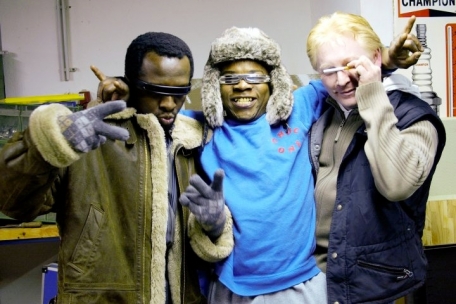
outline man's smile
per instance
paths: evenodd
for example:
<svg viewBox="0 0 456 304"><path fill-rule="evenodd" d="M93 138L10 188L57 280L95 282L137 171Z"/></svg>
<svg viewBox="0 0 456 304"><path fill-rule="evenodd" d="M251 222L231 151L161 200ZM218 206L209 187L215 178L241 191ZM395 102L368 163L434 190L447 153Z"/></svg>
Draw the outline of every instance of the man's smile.
<svg viewBox="0 0 456 304"><path fill-rule="evenodd" d="M255 103L257 99L252 97L237 97L239 98L235 98L231 99L235 107L242 108L248 108L252 107Z"/></svg>

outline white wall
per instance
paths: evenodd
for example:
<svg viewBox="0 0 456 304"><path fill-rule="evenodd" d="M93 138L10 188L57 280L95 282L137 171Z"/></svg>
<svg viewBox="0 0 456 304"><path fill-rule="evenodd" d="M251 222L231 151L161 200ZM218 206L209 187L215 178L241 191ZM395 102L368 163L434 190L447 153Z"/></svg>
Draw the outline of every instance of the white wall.
<svg viewBox="0 0 456 304"><path fill-rule="evenodd" d="M188 43L194 53L195 65L195 77L201 77L203 66L207 58L211 41L222 33L224 29L233 26L258 26L283 46L283 55L286 60L285 64L293 74L311 70L305 54L304 42L310 27L310 18L309 1L295 0L288 0L285 7L281 1L268 1L252 0L246 1L234 0L227 2L208 0L179 1L157 0L96 0L70 0L71 64L78 70L72 74L72 81L66 82L60 80L59 67L59 53L57 35L57 21L56 0L0 0L0 18L2 33L3 49L11 52L4 57L6 90L6 96L58 94L86 89L95 92L98 81L89 69L90 64L95 64L108 75L122 75L126 48L135 37L147 31L163 31L172 33L180 37Z"/></svg>
<svg viewBox="0 0 456 304"><path fill-rule="evenodd" d="M445 127L447 137L446 144L439 163L437 166L436 171L431 184L429 199L430 201L441 200L456 200L456 192L455 188L456 182L456 176L453 171L456 167L456 137L453 135L456 134L456 118L452 117L443 117L442 120ZM452 216L456 218L456 215Z"/></svg>
<svg viewBox="0 0 456 304"><path fill-rule="evenodd" d="M337 0L323 0L317 1L310 1L311 17L311 24L315 24L320 17L327 14L330 14L336 11L341 11L355 14L359 14L366 18L379 36L381 40L385 45L389 45L395 35L393 35L394 27L393 25L394 17L393 13L394 9L394 0L385 1L385 0L380 1L364 0L347 0L343 1Z"/></svg>
<svg viewBox="0 0 456 304"><path fill-rule="evenodd" d="M0 0L0 21L3 49L10 52L4 58L6 97L53 94L61 94L86 89L91 91L93 98L98 82L88 67L93 63L108 75L123 75L124 56L127 46L138 35L148 31L163 31L172 33L180 37L188 43L194 53L195 65L195 77L201 77L211 41L217 37L227 28L235 25L240 27L251 26L259 27L279 43L282 47L284 62L290 73L297 74L312 73L305 51L305 41L312 24L322 15L338 10L364 14L362 3L370 0L352 0L348 1L328 0L289 0L283 1L237 0L225 1L203 0L172 1L168 0L96 0L69 0L70 7L70 42L71 66L78 70L71 74L71 81L62 81L60 75L59 52L56 0ZM373 10L366 10L366 18L385 14L377 14L386 7L384 2L376 1L368 5ZM384 27L373 24L375 29L381 33Z"/></svg>
<svg viewBox="0 0 456 304"><path fill-rule="evenodd" d="M393 0L386 1L386 0L379 1L365 0L360 0L360 14L366 18L379 36L384 45L388 45L398 33L394 33L394 4Z"/></svg>

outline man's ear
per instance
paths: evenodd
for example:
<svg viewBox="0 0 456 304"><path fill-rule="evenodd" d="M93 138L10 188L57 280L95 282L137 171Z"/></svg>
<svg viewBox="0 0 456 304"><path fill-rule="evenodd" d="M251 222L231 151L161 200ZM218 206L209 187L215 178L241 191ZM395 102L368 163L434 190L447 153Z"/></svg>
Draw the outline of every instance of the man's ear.
<svg viewBox="0 0 456 304"><path fill-rule="evenodd" d="M377 49L374 53L374 55L373 60L374 64L380 67L382 66L382 51L381 49Z"/></svg>

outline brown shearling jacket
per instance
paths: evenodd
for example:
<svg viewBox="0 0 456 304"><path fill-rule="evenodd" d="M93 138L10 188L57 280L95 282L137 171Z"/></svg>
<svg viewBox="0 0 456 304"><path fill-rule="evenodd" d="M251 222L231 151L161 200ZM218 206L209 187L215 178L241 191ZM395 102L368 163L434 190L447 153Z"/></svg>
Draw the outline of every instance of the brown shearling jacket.
<svg viewBox="0 0 456 304"><path fill-rule="evenodd" d="M192 229L198 224L187 209L178 204L174 242L167 256L166 237L168 210L168 183L167 154L163 131L154 115L140 115L130 108L109 117L106 121L127 129L131 135L126 142L109 140L98 148L87 153L80 154L71 149L61 134L56 121L58 115L69 114L69 110L59 104L39 107L30 117L30 127L23 132L16 133L0 152L0 210L11 217L26 221L33 220L36 216L53 211L57 213L57 222L61 241L59 253L59 280L58 303L165 303L165 267L168 267L168 278L173 303L202 303L205 299L201 296L195 268L199 260L191 248L189 235L197 235L194 240L196 252L206 260L212 261L224 258L232 249L231 217L227 215L227 221L223 235L213 242L206 236L200 235L201 229ZM179 192L185 191L190 175L196 172L194 158L201 143L202 131L201 125L193 119L178 114L172 135Z"/></svg>

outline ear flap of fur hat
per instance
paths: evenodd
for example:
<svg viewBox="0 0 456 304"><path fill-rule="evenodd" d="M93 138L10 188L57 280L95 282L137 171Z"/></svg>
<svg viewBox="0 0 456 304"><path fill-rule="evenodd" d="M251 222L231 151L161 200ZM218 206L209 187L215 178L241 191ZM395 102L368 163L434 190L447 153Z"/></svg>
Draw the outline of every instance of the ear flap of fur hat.
<svg viewBox="0 0 456 304"><path fill-rule="evenodd" d="M221 97L219 78L220 76L220 71L209 64L207 64L204 69L202 85L201 89L202 105L203 111L208 124L212 127L222 126L224 120L223 109L223 105Z"/></svg>
<svg viewBox="0 0 456 304"><path fill-rule="evenodd" d="M293 104L293 81L280 60L280 46L260 30L256 28L239 28L233 27L225 31L223 35L212 43L210 55L205 67L202 82L201 94L203 111L208 122L213 127L221 126L224 120L223 116L223 105L220 93L220 84L219 82L220 72L217 66L219 63L245 59L260 61L271 68L270 76L272 93L269 99L266 110L266 118L270 125L278 123L287 119L291 113Z"/></svg>

